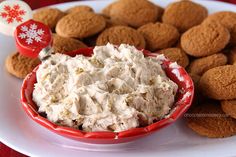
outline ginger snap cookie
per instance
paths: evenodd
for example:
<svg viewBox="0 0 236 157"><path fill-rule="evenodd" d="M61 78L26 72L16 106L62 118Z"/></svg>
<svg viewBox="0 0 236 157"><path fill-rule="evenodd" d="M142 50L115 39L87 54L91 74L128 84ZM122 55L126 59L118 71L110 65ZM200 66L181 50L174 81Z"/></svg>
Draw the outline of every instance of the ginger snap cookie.
<svg viewBox="0 0 236 157"><path fill-rule="evenodd" d="M78 14L76 13L72 13L65 16L60 20L59 21L56 26L56 31L58 35L65 37L84 38L91 36L101 31L105 28L106 24L106 22L103 16L90 12L82 12Z"/></svg>
<svg viewBox="0 0 236 157"><path fill-rule="evenodd" d="M40 64L40 60L37 58L29 58L19 54L20 53L16 52L11 54L6 58L5 65L5 66L8 72L13 75L21 79L24 79L36 66Z"/></svg>
<svg viewBox="0 0 236 157"><path fill-rule="evenodd" d="M228 30L224 27L221 25L217 23L211 23L213 24L201 25L193 27L184 33L181 37L181 46L186 53L192 56L198 57L202 57L211 55L220 52L228 43L230 39L230 35Z"/></svg>
<svg viewBox="0 0 236 157"><path fill-rule="evenodd" d="M228 63L230 64L234 64L236 61L236 47L235 47L231 49L229 53L226 54L228 58Z"/></svg>
<svg viewBox="0 0 236 157"><path fill-rule="evenodd" d="M108 42L117 45L119 45L123 43L132 45L138 48L145 48L145 41L143 36L136 30L130 27L126 26L114 26L116 27L112 27L105 30L98 36L96 43L98 45L104 45L108 43Z"/></svg>
<svg viewBox="0 0 236 157"><path fill-rule="evenodd" d="M163 49L159 51L158 52L165 55L169 60L170 58L170 61L175 62L177 62L180 66L184 67L184 68L188 66L189 62L189 59L185 52L182 49L178 48L166 48L168 49Z"/></svg>
<svg viewBox="0 0 236 157"><path fill-rule="evenodd" d="M44 8L42 9L41 9L37 11L33 14L33 19L37 21L41 22L47 25L53 30L54 30L58 21L64 16L65 16L65 13L59 10L60 9L52 8Z"/></svg>
<svg viewBox="0 0 236 157"><path fill-rule="evenodd" d="M174 27L170 25L157 22L158 23L151 23L141 26L138 30L144 37L146 41L147 47L149 50L153 51L170 47L178 41L180 35L177 29Z"/></svg>
<svg viewBox="0 0 236 157"><path fill-rule="evenodd" d="M224 11L220 12L218 12L208 16L204 21L203 23L207 23L218 22L228 29L230 33L231 37L230 42L231 45L235 45L236 43L236 12Z"/></svg>
<svg viewBox="0 0 236 157"><path fill-rule="evenodd" d="M221 101L221 107L224 112L228 115L235 119L236 119L236 100L227 100L229 101L225 100L227 101Z"/></svg>
<svg viewBox="0 0 236 157"><path fill-rule="evenodd" d="M80 48L86 48L87 46L82 42L76 39L70 38L68 38L62 37L56 34L53 34L53 46L52 46L55 52L60 53L64 53L79 49Z"/></svg>
<svg viewBox="0 0 236 157"><path fill-rule="evenodd" d="M111 18L117 19L126 23L130 26L137 28L141 26L150 22L155 22L161 15L161 10L157 10L160 9L154 4L147 0L120 0L116 2L115 1L115 5L113 5L109 12Z"/></svg>
<svg viewBox="0 0 236 157"><path fill-rule="evenodd" d="M191 73L198 74L196 75L201 75L208 70L219 66L225 65L227 62L227 57L222 53L218 53L220 54L215 54L205 57L196 59L192 61L188 68L188 72Z"/></svg>
<svg viewBox="0 0 236 157"><path fill-rule="evenodd" d="M180 1L169 4L165 10L163 15L162 18L163 23L166 23L175 26L180 32L184 32L190 28L194 26L198 25L207 17L208 13L207 9L203 6L199 4L195 3L191 1L183 0L184 1Z"/></svg>
<svg viewBox="0 0 236 157"><path fill-rule="evenodd" d="M91 6L83 5L77 5L79 6L75 6L70 8L65 11L65 12L69 14L72 13L79 13L84 11L89 12L94 12L93 8L89 7Z"/></svg>
<svg viewBox="0 0 236 157"><path fill-rule="evenodd" d="M202 93L209 98L215 99L218 100L229 100L236 99L236 66L234 65L223 65L225 66L220 66L209 70L204 73L201 78L199 82L199 87Z"/></svg>
<svg viewBox="0 0 236 157"><path fill-rule="evenodd" d="M195 132L200 135L212 138L222 138L231 136L236 135L236 120L226 115L222 110L220 105L215 102L213 103L207 103L199 105L194 106L188 115L192 115L186 118L188 127L192 129Z"/></svg>

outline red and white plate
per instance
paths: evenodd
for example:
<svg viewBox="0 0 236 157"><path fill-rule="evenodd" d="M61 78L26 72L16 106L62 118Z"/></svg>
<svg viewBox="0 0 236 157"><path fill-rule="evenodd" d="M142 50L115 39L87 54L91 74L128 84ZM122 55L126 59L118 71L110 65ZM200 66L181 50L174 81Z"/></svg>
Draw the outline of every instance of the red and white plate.
<svg viewBox="0 0 236 157"><path fill-rule="evenodd" d="M114 157L127 156L136 157L149 156L153 157L160 156L208 156L217 157L236 156L236 151L235 147L236 143L236 136L223 139L211 139L199 136L186 127L183 120L180 120L173 124L149 136L129 143L102 145L83 143L60 136L40 126L29 118L25 113L20 102L20 92L22 81L9 75L6 71L4 65L4 60L8 54L15 51L15 43L13 37L5 36L0 33L0 76L0 125L0 141L14 149L24 154L31 156L40 156L49 157L53 156L62 157L71 157L84 156L88 157L93 156ZM236 5L228 4L214 1L198 0L195 2L202 4L208 8L210 13L225 10L236 11ZM73 2L61 4L53 6L63 10L76 5L83 4L92 6L97 12L113 1L109 0L105 1L98 1ZM154 0L152 1L164 7L175 0Z"/></svg>

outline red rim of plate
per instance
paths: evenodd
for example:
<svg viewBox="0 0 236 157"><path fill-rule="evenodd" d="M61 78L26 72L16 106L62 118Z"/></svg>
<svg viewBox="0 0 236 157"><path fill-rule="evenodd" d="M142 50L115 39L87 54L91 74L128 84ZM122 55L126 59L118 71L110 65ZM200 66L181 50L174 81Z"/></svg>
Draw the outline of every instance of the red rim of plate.
<svg viewBox="0 0 236 157"><path fill-rule="evenodd" d="M169 78L173 81L178 84L179 89L178 89L176 101L174 105L175 106L167 117L145 127L134 128L129 130L118 132L110 132L106 131L102 132L86 132L76 129L68 127L60 126L50 121L42 116L37 112L37 108L36 104L32 101L32 94L34 87L35 82L36 84L36 72L39 68L37 67L24 79L21 90L21 102L26 113L36 122L50 130L64 136L82 140L84 139L105 140L114 140L125 138L145 135L162 128L169 124L173 123L175 121L186 112L191 105L193 98L194 92L194 88L193 81L187 73L182 67L178 66L172 66L177 64L174 64L167 59L163 59L162 63L162 67L166 73ZM82 48L75 51L68 52L67 55L74 56L80 54L87 56L91 56L93 52L93 48ZM145 56L150 57L154 57L158 54L152 53L146 50L142 50ZM173 69L174 70L180 74L180 77L173 73Z"/></svg>

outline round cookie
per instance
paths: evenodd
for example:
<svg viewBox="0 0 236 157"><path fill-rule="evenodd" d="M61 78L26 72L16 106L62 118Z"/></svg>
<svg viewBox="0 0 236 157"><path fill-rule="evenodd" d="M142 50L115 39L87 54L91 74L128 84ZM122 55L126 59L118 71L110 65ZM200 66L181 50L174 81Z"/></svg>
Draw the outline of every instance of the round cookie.
<svg viewBox="0 0 236 157"><path fill-rule="evenodd" d="M6 58L5 65L6 68L9 73L21 79L24 79L35 67L40 64L40 60L37 58L29 58L21 55L17 52L15 53L13 53Z"/></svg>
<svg viewBox="0 0 236 157"><path fill-rule="evenodd" d="M188 56L186 54L182 49L178 48L166 48L168 49L163 49L159 51L158 52L165 55L169 60L170 58L170 61L175 62L177 62L180 66L184 67L184 68L188 66L189 62Z"/></svg>
<svg viewBox="0 0 236 157"><path fill-rule="evenodd" d="M65 11L65 12L69 14L72 13L79 13L84 11L89 12L94 12L93 8L89 7L91 6L83 5L77 5L79 6L75 6L70 8Z"/></svg>
<svg viewBox="0 0 236 157"><path fill-rule="evenodd" d="M236 119L236 100L232 100L228 101L221 101L221 107L224 112L228 115L235 119Z"/></svg>
<svg viewBox="0 0 236 157"><path fill-rule="evenodd" d="M226 115L225 114L222 110L219 104L211 103L205 103L207 104L198 105L194 106L191 111L190 114L194 115L192 116L187 117L187 123L188 127L192 129L195 132L200 135L212 138L222 138L231 136L236 135L236 120Z"/></svg>
<svg viewBox="0 0 236 157"><path fill-rule="evenodd" d="M57 23L56 27L56 31L58 35L65 37L84 38L91 36L101 31L105 28L106 24L106 22L104 18L100 15L90 12L82 12L78 14L76 13L69 14L65 16Z"/></svg>
<svg viewBox="0 0 236 157"><path fill-rule="evenodd" d="M176 27L180 32L184 32L194 26L198 25L207 17L208 13L207 9L203 6L199 4L195 3L191 1L183 0L184 1L180 1L169 4L165 10L163 15L162 18L163 23L171 24L172 25Z"/></svg>
<svg viewBox="0 0 236 157"><path fill-rule="evenodd" d="M86 48L87 46L82 42L78 40L72 38L68 38L62 37L56 34L53 34L53 46L52 46L55 52L60 53L64 53L79 49L80 48Z"/></svg>
<svg viewBox="0 0 236 157"><path fill-rule="evenodd" d="M151 23L141 26L138 30L144 37L146 41L147 47L150 51L154 51L158 49L162 49L170 47L178 41L180 35L177 29L174 27L170 25L157 22L158 23Z"/></svg>
<svg viewBox="0 0 236 157"><path fill-rule="evenodd" d="M218 12L208 16L204 21L203 23L207 23L218 22L228 29L230 33L231 37L230 42L231 45L235 45L236 43L236 14L235 12L225 11L221 11L223 12Z"/></svg>
<svg viewBox="0 0 236 157"><path fill-rule="evenodd" d="M227 53L228 61L229 64L234 64L236 61L236 47L235 47L231 49L229 53Z"/></svg>
<svg viewBox="0 0 236 157"><path fill-rule="evenodd" d="M161 15L161 11L159 11L155 4L151 3L150 1L144 0L120 0L116 2L114 6L113 5L111 10L110 8L110 13L109 13L111 18L117 19L126 23L130 26L137 28L141 26L150 22L155 22Z"/></svg>
<svg viewBox="0 0 236 157"><path fill-rule="evenodd" d="M41 22L47 25L48 25L53 31L56 26L57 22L66 14L58 9L54 8L42 8L44 9L37 10L33 15L33 19L37 21Z"/></svg>
<svg viewBox="0 0 236 157"><path fill-rule="evenodd" d="M227 65L223 66L220 66L209 70L204 73L199 82L199 87L202 93L206 96L213 99L220 100L229 100L236 99L236 66L234 65Z"/></svg>
<svg viewBox="0 0 236 157"><path fill-rule="evenodd" d="M221 25L217 23L213 23L211 24L205 25L201 25L193 27L184 33L181 37L181 46L186 53L192 56L198 57L202 57L211 55L220 52L228 44L230 37L229 31L224 27Z"/></svg>
<svg viewBox="0 0 236 157"><path fill-rule="evenodd" d="M188 68L188 72L196 74L201 76L203 73L210 69L220 66L225 65L227 62L227 57L222 53L218 53L220 54L215 54L205 57L193 60L190 64Z"/></svg>
<svg viewBox="0 0 236 157"><path fill-rule="evenodd" d="M108 42L117 45L119 45L123 43L127 44L132 45L138 48L145 48L145 40L143 36L136 30L130 27L126 26L114 26L116 27L112 27L105 30L99 35L96 41L96 44L99 45L104 45L108 43Z"/></svg>

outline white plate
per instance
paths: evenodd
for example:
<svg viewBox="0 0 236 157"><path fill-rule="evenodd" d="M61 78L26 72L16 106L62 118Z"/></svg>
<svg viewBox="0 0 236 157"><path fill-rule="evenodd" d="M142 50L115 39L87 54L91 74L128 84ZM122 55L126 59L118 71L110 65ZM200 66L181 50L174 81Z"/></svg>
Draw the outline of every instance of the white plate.
<svg viewBox="0 0 236 157"><path fill-rule="evenodd" d="M209 139L197 135L185 126L184 121L180 120L174 124L154 134L139 140L130 143L111 145L103 145L87 144L68 139L55 134L40 126L30 119L22 109L20 101L20 89L22 81L11 76L5 71L4 64L4 60L9 53L15 51L15 44L13 38L1 35L0 36L0 86L0 141L14 149L20 152L30 156L50 157L55 156L59 157L92 156L101 156L106 157L111 156L115 157L122 156L136 156L134 157L151 156L156 157L157 155L162 156L212 156L216 157L231 156L236 156L236 136L223 139ZM236 11L236 5L232 5L224 3L211 1L198 1L197 2L202 4L208 8L210 13L223 10L227 10ZM80 4L90 5L98 12L111 1L88 1L86 2L78 2L66 3L53 6L62 9L64 9ZM153 0L163 7L174 0Z"/></svg>

